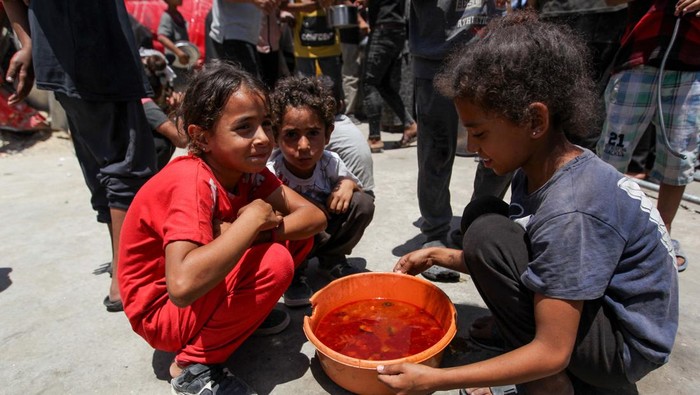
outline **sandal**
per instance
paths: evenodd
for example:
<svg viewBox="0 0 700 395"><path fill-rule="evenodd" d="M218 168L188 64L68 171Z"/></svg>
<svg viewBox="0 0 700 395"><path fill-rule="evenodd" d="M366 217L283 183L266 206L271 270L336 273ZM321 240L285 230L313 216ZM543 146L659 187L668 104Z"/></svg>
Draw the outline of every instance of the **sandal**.
<svg viewBox="0 0 700 395"><path fill-rule="evenodd" d="M120 312L124 310L123 308L123 304L121 300L115 301L110 300L108 295L106 296L103 302L108 312Z"/></svg>
<svg viewBox="0 0 700 395"><path fill-rule="evenodd" d="M417 128L416 130L407 132L405 131L399 144L401 148L404 148L409 146L414 142L417 140L417 135L418 133Z"/></svg>
<svg viewBox="0 0 700 395"><path fill-rule="evenodd" d="M460 278L460 273L456 271L438 266L433 265L429 268L421 273L423 277L427 278L429 280L439 282L458 282Z"/></svg>
<svg viewBox="0 0 700 395"><path fill-rule="evenodd" d="M678 240L672 239L672 243L675 253L677 269L678 272L682 272L686 269L688 265L688 261L687 257L681 248L680 243ZM679 265L677 262L679 257L682 261L683 262Z"/></svg>
<svg viewBox="0 0 700 395"><path fill-rule="evenodd" d="M474 320L469 330L470 339L472 343L481 348L491 351L503 352L506 348L504 339L500 332L493 316L484 316Z"/></svg>

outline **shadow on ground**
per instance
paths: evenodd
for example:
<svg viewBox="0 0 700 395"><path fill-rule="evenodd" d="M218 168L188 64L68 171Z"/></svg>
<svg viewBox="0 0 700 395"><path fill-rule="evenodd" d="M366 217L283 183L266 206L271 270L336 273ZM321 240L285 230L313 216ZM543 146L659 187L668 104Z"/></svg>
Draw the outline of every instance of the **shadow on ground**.
<svg viewBox="0 0 700 395"><path fill-rule="evenodd" d="M48 140L53 135L51 130L34 131L30 132L26 131L15 132L17 131L0 130L0 154L12 154L20 152L35 145L40 142Z"/></svg>
<svg viewBox="0 0 700 395"><path fill-rule="evenodd" d="M8 288L12 283L12 282L9 275L12 271L12 268L9 268L3 267L1 268L0 269L0 292L2 292Z"/></svg>

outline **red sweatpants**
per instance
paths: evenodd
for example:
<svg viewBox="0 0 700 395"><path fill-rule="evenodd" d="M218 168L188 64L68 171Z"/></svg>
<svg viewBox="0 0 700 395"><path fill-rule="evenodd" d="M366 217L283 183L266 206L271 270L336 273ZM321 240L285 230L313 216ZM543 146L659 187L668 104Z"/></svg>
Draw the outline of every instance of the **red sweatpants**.
<svg viewBox="0 0 700 395"><path fill-rule="evenodd" d="M149 317L150 322L140 328L155 328L150 333L140 334L156 349L177 353L176 362L181 366L197 363L209 364L222 363L251 335L267 316L291 282L294 270L306 257L313 245L313 238L303 240L255 245L247 250L237 265L220 284L186 308L179 308L169 301L157 312Z"/></svg>

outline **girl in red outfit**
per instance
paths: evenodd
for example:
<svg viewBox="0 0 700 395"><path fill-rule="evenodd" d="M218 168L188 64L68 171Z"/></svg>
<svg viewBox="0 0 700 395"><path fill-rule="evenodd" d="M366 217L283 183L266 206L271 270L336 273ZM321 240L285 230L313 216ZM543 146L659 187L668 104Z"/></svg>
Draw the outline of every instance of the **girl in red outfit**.
<svg viewBox="0 0 700 395"><path fill-rule="evenodd" d="M325 228L326 222L323 212L280 182L265 166L272 149L272 135L267 90L256 78L227 63L212 63L194 78L187 90L180 111L181 120L189 140L189 155L176 158L141 188L128 212L122 232L119 260L119 282L125 311L134 330L156 349L177 353L171 367L173 393L182 394L198 393L208 387L215 393L252 392L248 386L220 366L234 350L263 323L291 281L294 269L312 248L312 236ZM275 311L283 314L277 329L281 330L289 322L285 312Z"/></svg>

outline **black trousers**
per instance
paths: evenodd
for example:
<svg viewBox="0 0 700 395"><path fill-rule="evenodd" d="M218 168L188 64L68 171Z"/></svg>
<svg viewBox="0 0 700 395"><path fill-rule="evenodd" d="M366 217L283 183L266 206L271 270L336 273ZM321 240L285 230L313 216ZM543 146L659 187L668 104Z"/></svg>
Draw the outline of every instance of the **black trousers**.
<svg viewBox="0 0 700 395"><path fill-rule="evenodd" d="M484 197L473 201L466 208L462 218L463 243L464 259L475 286L494 317L499 330L511 350L525 345L533 340L536 330L533 300L535 294L523 285L521 278L531 258L528 235L522 227L507 217L508 205L500 199L493 197ZM628 381L625 375L622 357L623 347L623 338L612 317L602 303L602 299L585 301L578 331L576 342L567 371L572 380L577 394L637 394L636 385Z"/></svg>

